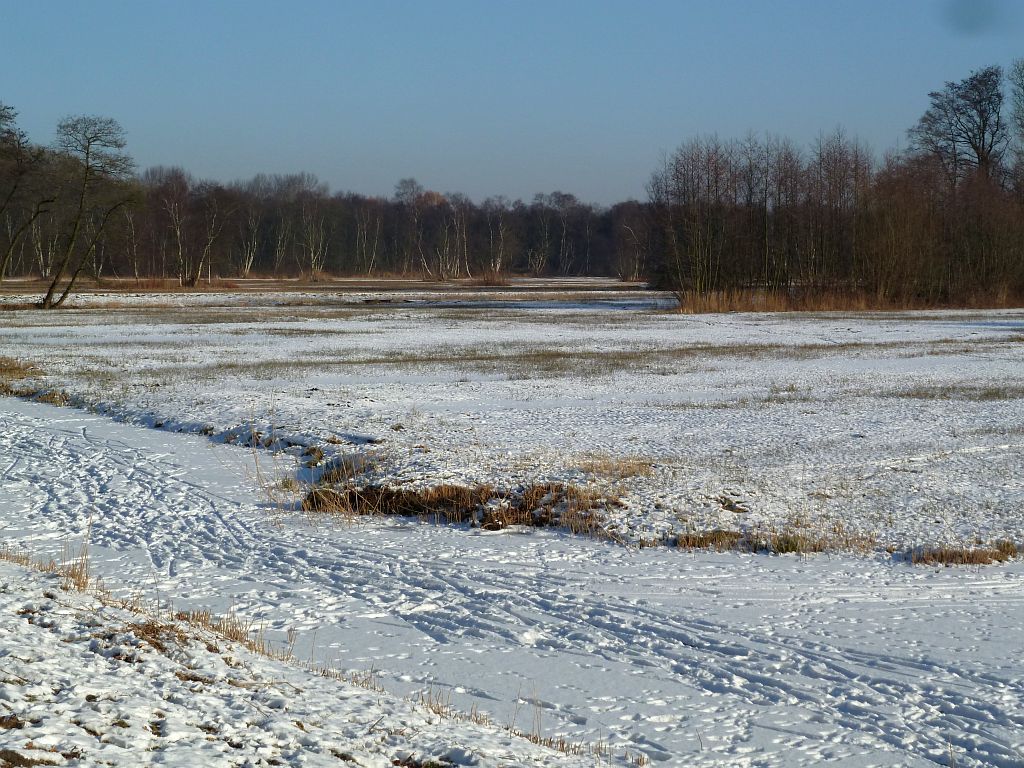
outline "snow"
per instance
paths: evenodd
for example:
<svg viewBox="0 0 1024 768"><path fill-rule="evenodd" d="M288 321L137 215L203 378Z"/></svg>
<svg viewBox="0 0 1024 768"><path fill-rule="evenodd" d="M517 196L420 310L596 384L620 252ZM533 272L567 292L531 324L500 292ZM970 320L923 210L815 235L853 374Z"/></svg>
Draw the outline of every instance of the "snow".
<svg viewBox="0 0 1024 768"><path fill-rule="evenodd" d="M193 766L332 765L391 766L402 760L439 765L587 765L591 762L564 756L491 727L441 718L421 705L252 653L208 631L163 619L141 616L89 595L61 591L59 577L38 575L10 563L0 562L0 622L6 637L0 648L0 759L7 765L13 754L42 765Z"/></svg>
<svg viewBox="0 0 1024 768"><path fill-rule="evenodd" d="M604 306L536 309L279 307L273 298L219 296L176 307L94 307L56 314L5 312L0 354L45 365L40 384L63 388L93 411L0 398L0 524L5 542L45 558L89 539L93 570L116 596L235 615L261 624L277 645L296 632L295 655L345 672L373 672L389 694L373 694L232 648L251 680L289 682L241 689L222 682L237 671L200 643L162 655L122 630L138 619L0 563L0 675L34 682L3 685L0 712L41 712L39 724L0 732L0 748L51 743L130 766L159 739L146 728L158 708L175 737L159 754L183 764L242 764L245 758L314 765L335 744L364 761L447 755L458 763L568 765L577 760L482 726L432 717L413 704L420 694L438 692L460 710L486 712L495 724L610 747L612 764L628 764L627 752L666 765L1024 765L1024 562L949 569L911 566L882 547L1007 537L1022 543L1022 476L1021 313L685 317ZM301 474L296 455L225 444L224 437L274 427L275 435L373 457L376 476L416 483L544 477L615 485L627 504L611 522L634 534L704 525L782 523L801 516L872 532L880 543L864 552L798 557L628 547L549 530L491 532L392 519L350 522L306 517L266 494L273 477ZM574 464L596 454L650 457L652 475L612 479L588 476ZM74 717L118 739L113 721L124 711L133 732L125 748L69 725ZM211 719L247 742L237 755L197 729ZM199 699L174 672L190 665L213 682ZM478 350L531 355L539 374L506 360L485 362ZM605 353L639 348L652 354L611 362ZM294 721L324 723L313 737L295 728ZM143 662L112 659L114 645ZM381 714L388 731L365 732ZM577 356L550 361L553 347Z"/></svg>
<svg viewBox="0 0 1024 768"><path fill-rule="evenodd" d="M554 481L602 486L625 503L607 514L616 535L637 540L708 528L837 530L873 540L878 550L1024 539L1024 522L1017 512L1024 499L1019 457L1024 446L1024 313L1019 311L685 316L637 308L637 294L611 294L613 300L546 302L544 309L523 309L524 294L495 292L480 303L443 295L391 294L388 305L364 304L371 294L209 294L153 296L93 295L82 299L80 309L56 313L4 312L0 354L41 365L40 386L66 390L74 401L122 420L244 441L253 431L303 444L316 443L330 454L359 453L373 460L365 481L391 484L486 483L502 486ZM594 477L578 468L596 456L649 461L650 476Z"/></svg>

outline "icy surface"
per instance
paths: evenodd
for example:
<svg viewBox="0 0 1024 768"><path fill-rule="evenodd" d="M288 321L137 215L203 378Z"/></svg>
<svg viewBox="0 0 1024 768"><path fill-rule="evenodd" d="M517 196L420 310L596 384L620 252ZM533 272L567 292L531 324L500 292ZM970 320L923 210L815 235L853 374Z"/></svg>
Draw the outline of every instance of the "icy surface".
<svg viewBox="0 0 1024 768"><path fill-rule="evenodd" d="M639 550L546 531L489 533L403 521L316 525L269 505L255 480L252 451L200 437L146 429L75 410L0 398L0 519L5 540L41 555L59 555L66 540L77 546L89 531L94 569L116 593L174 602L180 608L209 607L263 622L278 642L289 628L298 631L297 655L349 671L374 668L386 689L400 695L440 689L461 709L488 712L496 722L611 746L621 762L626 750L662 764L724 766L800 765L1017 766L1024 764L1024 562L979 569L912 567L883 555L811 557L685 553L665 547ZM182 737L179 765L193 758L185 745L202 713L211 713L225 733L238 733L256 721L269 727L246 735L247 750L272 737L297 745L303 734L286 721L324 722L308 750L294 755L316 765L316 750L362 727L353 749L371 750L366 731L382 713L390 730L403 727L421 756L454 741L482 755L480 764L567 760L499 742L501 731L471 734L447 723L427 729L390 698L375 705L338 702L346 693L251 660L254 679L291 682L232 693L219 685L199 704L154 681L186 662L213 676L222 663L195 651L168 661L107 631L121 620L75 600L49 599L6 565L0 573L0 651L0 712L31 712L36 695L41 744L74 743L130 766L117 744L65 726L72 717L117 738L112 721L123 710L142 750L159 738L144 728L160 709L167 732ZM147 657L142 672L98 652L109 642ZM23 747L26 730L0 730L0 744ZM28 623L25 606L54 625ZM217 738L194 748L219 756ZM373 433L362 420L345 423Z"/></svg>

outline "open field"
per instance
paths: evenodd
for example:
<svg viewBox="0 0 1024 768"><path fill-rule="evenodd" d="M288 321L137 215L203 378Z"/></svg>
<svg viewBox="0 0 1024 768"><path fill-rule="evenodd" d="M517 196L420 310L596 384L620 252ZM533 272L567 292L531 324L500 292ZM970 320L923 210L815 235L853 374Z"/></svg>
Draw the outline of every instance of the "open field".
<svg viewBox="0 0 1024 768"><path fill-rule="evenodd" d="M69 311L0 311L0 385L16 393L50 392L78 409L0 397L0 523L8 545L47 558L88 537L93 569L115 595L235 614L262 627L270 641L334 669L373 675L393 695L438 698L464 712L484 712L494 724L602 747L585 761L627 765L638 756L664 765L1024 765L1023 566L1019 556L987 567L912 565L907 554L1024 546L1024 312L684 316L665 312L641 294L537 295L494 290L476 294L303 292L84 296ZM422 500L429 488L489 489L474 520L440 526L418 520L299 509L314 482L376 499ZM460 731L442 745L435 726L413 745L462 765L569 764L570 758L552 751L550 759L495 733ZM598 522L579 536L563 528L480 526L538 489L565 488L562 509ZM774 556L732 547L740 539L821 552ZM387 723L406 716L400 702L387 704ZM300 720L315 701L296 692ZM0 729L0 745L28 736ZM711 551L639 545L677 542ZM304 764L278 744L276 758ZM525 507L556 506L536 494ZM296 685L293 673L262 670ZM182 733L199 727L182 713Z"/></svg>
<svg viewBox="0 0 1024 768"><path fill-rule="evenodd" d="M608 531L627 540L656 540L701 530L798 530L821 537L832 533L871 549L905 550L917 546L961 546L1024 541L1023 488L1020 457L1024 431L1024 313L1012 311L871 314L679 315L660 311L641 295L591 292L589 299L495 291L458 299L444 293L91 295L59 314L21 311L0 314L0 356L35 369L20 387L62 390L76 402L128 421L245 441L255 429L263 439L314 445L331 459L357 457L361 484L413 487L486 484L506 490L538 483L563 483L598 489L619 501L603 513ZM278 473L295 474L301 461L297 449L267 459Z"/></svg>

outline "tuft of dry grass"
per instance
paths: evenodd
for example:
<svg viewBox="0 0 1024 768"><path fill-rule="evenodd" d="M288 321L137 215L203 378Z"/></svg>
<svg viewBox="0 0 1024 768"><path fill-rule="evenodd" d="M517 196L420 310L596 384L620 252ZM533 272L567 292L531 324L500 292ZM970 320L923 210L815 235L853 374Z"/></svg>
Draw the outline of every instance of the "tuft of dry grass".
<svg viewBox="0 0 1024 768"><path fill-rule="evenodd" d="M5 730L22 729L28 722L20 719L14 712L13 714L0 716L0 730Z"/></svg>
<svg viewBox="0 0 1024 768"><path fill-rule="evenodd" d="M10 382L24 379L39 373L39 369L31 365L8 357L0 356L0 382Z"/></svg>
<svg viewBox="0 0 1024 768"><path fill-rule="evenodd" d="M88 541L88 536L76 554L69 544L65 544L61 564L56 570L62 577L62 589L69 590L86 591L92 586L101 586L94 583L90 571L90 559Z"/></svg>
<svg viewBox="0 0 1024 768"><path fill-rule="evenodd" d="M12 749L2 748L0 751L0 765L4 768L19 768L37 766L49 766L58 764L49 759L27 757L20 752ZM57 756L46 750L42 750L42 754L46 754L52 757Z"/></svg>
<svg viewBox="0 0 1024 768"><path fill-rule="evenodd" d="M353 484L357 477L373 470L377 463L377 458L371 454L360 452L334 458L326 467L320 478L321 484ZM328 438L328 442L335 442L336 439Z"/></svg>
<svg viewBox="0 0 1024 768"><path fill-rule="evenodd" d="M744 538L744 534L738 531L715 529L710 530L680 533L673 542L675 546L687 549L711 549L719 551L738 549Z"/></svg>
<svg viewBox="0 0 1024 768"><path fill-rule="evenodd" d="M312 468L320 465L324 458L324 453L322 449L317 446L308 446L303 452L304 465L308 468Z"/></svg>
<svg viewBox="0 0 1024 768"><path fill-rule="evenodd" d="M264 625L239 617L233 610L223 615L216 615L208 610L176 611L172 617L175 621L186 623L191 626L206 630L225 639L238 644L257 654L281 661L289 661L294 658L293 649L298 636L289 631L289 643L283 648L273 646L266 637Z"/></svg>
<svg viewBox="0 0 1024 768"><path fill-rule="evenodd" d="M667 542L683 549L708 549L718 551L735 551L776 554L809 554L830 551L845 551L868 552L875 546L876 540L872 536L846 530L839 522L832 524L831 529L821 530L810 529L804 526L789 525L779 528L752 529L746 531L719 529L683 532Z"/></svg>
<svg viewBox="0 0 1024 768"><path fill-rule="evenodd" d="M71 397L65 392L61 390L49 390L38 395L35 399L39 402L46 403L51 405L63 407L71 403Z"/></svg>
<svg viewBox="0 0 1024 768"><path fill-rule="evenodd" d="M300 507L306 512L347 517L370 516L405 516L451 524L467 524L487 530L500 530L513 526L566 528L572 532L608 538L610 534L605 531L603 511L622 503L616 498L596 489L561 483L533 484L503 491L486 484L471 486L447 484L417 489L375 485L359 486L347 482L339 487L321 485L309 490Z"/></svg>
<svg viewBox="0 0 1024 768"><path fill-rule="evenodd" d="M582 458L575 463L575 468L585 473L599 477L621 480L632 477L649 477L653 475L653 465L650 460L639 456L613 456L606 454L596 454Z"/></svg>
<svg viewBox="0 0 1024 768"><path fill-rule="evenodd" d="M1000 540L990 546L968 547L951 546L947 547L923 548L916 548L908 551L904 557L913 564L942 565L946 566L959 565L986 565L1007 560L1017 556L1019 551L1015 543L1008 540Z"/></svg>
<svg viewBox="0 0 1024 768"><path fill-rule="evenodd" d="M187 644L188 639L186 634L176 623L164 621L154 618L150 618L143 621L130 624L128 628L136 637L147 643L162 654L167 655L170 645L181 647Z"/></svg>
<svg viewBox="0 0 1024 768"><path fill-rule="evenodd" d="M449 523L472 522L474 513L479 508L492 496L491 486L470 487L444 484L424 489L401 489L388 486L369 485L364 487L349 485L338 488L327 486L319 486L311 489L302 502L303 511L348 516L407 516L433 519ZM347 481L351 475L327 473L324 478L325 482Z"/></svg>
<svg viewBox="0 0 1024 768"><path fill-rule="evenodd" d="M0 544L0 560L10 562L43 573L55 574L61 577L61 588L67 590L86 591L93 587L102 592L102 584L91 576L89 550L87 540L76 553L69 544L65 544L60 563L53 559L47 560L38 560L25 551L13 549L8 543Z"/></svg>
<svg viewBox="0 0 1024 768"><path fill-rule="evenodd" d="M36 367L8 357L0 356L0 396L25 397L30 397L35 394L35 390L18 383L38 375L42 372Z"/></svg>
<svg viewBox="0 0 1024 768"><path fill-rule="evenodd" d="M988 386L953 385L937 386L919 385L908 389L898 390L886 393L882 396L901 398L925 400L981 401L995 401L1017 399L1024 399L1024 387L1016 385Z"/></svg>

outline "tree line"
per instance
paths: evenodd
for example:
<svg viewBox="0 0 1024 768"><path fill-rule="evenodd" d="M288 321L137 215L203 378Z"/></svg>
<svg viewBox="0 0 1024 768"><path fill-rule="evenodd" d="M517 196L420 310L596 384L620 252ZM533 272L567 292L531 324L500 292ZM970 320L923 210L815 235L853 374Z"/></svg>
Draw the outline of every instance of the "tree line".
<svg viewBox="0 0 1024 768"><path fill-rule="evenodd" d="M678 148L651 177L649 213L656 222L655 280L678 293L683 303L699 304L702 297L720 294L757 294L778 304L813 305L817 296L860 298L866 306L909 305L1004 304L1024 299L1024 60L1016 61L1005 78L1001 66L986 67L929 94L930 106L908 133L909 148L876 159L868 147L838 130L803 150L785 138L722 140L715 137L691 139Z"/></svg>
<svg viewBox="0 0 1024 768"><path fill-rule="evenodd" d="M437 280L472 279L497 282L510 273L540 275L617 275L633 281L645 277L647 250L628 233L644 230L645 206L633 200L606 208L588 204L565 192L540 193L528 202L495 196L476 203L463 194L431 192L410 177L399 181L390 199L330 190L311 173L260 175L233 183L199 180L180 167L152 167L138 174L127 152L124 131L113 119L93 116L70 117L60 122L54 146L35 146L16 125L16 111L0 104L0 280L10 276L37 276L50 283L42 306L61 306L80 277L169 280L189 288L211 277L301 276L314 281L325 275L405 275Z"/></svg>
<svg viewBox="0 0 1024 768"><path fill-rule="evenodd" d="M260 175L230 183L197 179L180 167L155 167L137 173L120 124L107 117L75 116L60 121L53 145L37 145L18 127L16 110L0 102L0 277L37 276L46 282L41 307L61 306L83 277L170 281L188 288L209 279L256 276L393 275L500 282L507 274L617 276L625 280L646 280L676 292L682 301L728 293L782 297L795 303L814 295L861 296L869 305L1010 302L1024 297L1024 63L1021 59L1005 74L999 66L985 67L930 94L930 108L908 132L909 146L878 159L866 145L838 130L803 149L787 138L750 135L740 141L701 136L684 142L649 178L649 198L601 208L563 192L539 194L527 202L495 196L476 203L463 194L431 192L413 179L402 179L388 198L332 191L313 174Z"/></svg>

